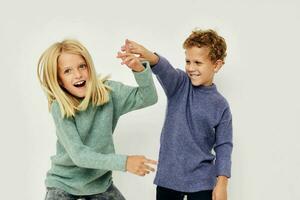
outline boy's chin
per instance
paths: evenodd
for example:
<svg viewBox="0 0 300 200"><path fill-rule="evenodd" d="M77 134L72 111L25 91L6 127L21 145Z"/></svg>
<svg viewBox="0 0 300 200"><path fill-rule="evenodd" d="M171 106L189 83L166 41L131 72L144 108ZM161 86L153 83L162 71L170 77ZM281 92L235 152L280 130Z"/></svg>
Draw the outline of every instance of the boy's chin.
<svg viewBox="0 0 300 200"><path fill-rule="evenodd" d="M192 85L195 86L199 86L203 85L203 83L199 81L193 81L191 80Z"/></svg>
<svg viewBox="0 0 300 200"><path fill-rule="evenodd" d="M212 85L212 81L197 80L192 80L190 79L193 86L208 86Z"/></svg>

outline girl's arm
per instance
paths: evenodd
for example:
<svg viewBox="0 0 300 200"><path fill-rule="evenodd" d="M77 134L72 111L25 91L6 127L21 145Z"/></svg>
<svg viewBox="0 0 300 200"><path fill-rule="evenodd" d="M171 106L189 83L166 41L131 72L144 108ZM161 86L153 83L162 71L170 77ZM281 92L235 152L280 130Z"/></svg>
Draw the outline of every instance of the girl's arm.
<svg viewBox="0 0 300 200"><path fill-rule="evenodd" d="M70 117L69 118L61 116L61 112L57 101L53 102L51 111L56 127L56 133L59 141L65 149L68 154L75 165L83 168L87 168L109 170L113 170L126 171L126 163L127 157L126 155L110 154L103 154L96 152L88 146L84 145L78 133L75 123L74 118Z"/></svg>
<svg viewBox="0 0 300 200"><path fill-rule="evenodd" d="M152 74L150 66L148 62L143 62L144 70L140 72L133 72L136 81L139 87L134 87L125 85L119 82L113 81L109 81L105 82L112 88L112 99L114 103L114 109L115 117L119 118L118 117L128 112L146 107L152 105L156 103L158 98L155 86L153 81Z"/></svg>

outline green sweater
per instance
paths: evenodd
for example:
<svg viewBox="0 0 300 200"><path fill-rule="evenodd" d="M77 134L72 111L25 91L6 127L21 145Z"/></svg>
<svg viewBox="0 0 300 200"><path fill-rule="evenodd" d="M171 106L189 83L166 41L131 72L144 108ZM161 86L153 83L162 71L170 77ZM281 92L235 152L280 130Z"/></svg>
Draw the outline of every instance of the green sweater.
<svg viewBox="0 0 300 200"><path fill-rule="evenodd" d="M51 111L56 128L56 134L58 139L56 145L56 155L51 157L52 166L48 173L45 181L46 187L52 187L59 188L71 194L78 195L90 195L105 192L112 183L112 170L126 171L126 165L127 155L115 154L113 139L112 134L120 116L128 112L152 105L157 102L157 93L153 82L151 70L148 63L145 70L141 72L133 72L137 83L139 87L135 87L127 86L119 82L109 81L104 82L113 89L109 92L110 101L104 105L95 107L91 105L84 111L77 112L75 117L63 118L57 101L54 101L51 106Z"/></svg>

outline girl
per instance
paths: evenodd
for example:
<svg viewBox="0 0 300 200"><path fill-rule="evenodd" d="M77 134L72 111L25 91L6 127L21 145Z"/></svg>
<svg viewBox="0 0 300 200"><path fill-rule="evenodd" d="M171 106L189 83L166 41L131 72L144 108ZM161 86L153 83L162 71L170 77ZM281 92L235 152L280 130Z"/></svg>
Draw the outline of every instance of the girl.
<svg viewBox="0 0 300 200"><path fill-rule="evenodd" d="M141 63L133 54L122 58L122 64L126 64L132 71L139 87L133 87L127 86L119 82L100 79L96 77L96 73L93 64L92 59L86 48L79 42L75 40L64 40L64 41L56 43L49 47L41 56L38 63L38 78L47 97L49 109L53 117L56 128L56 134L58 139L56 145L56 155L51 157L52 166L47 174L45 182L47 189L46 200L63 199L78 199L80 198L98 200L99 199L114 199L119 200L124 198L112 182L112 170L128 171L137 175L143 176L154 170L149 164L156 164L156 161L148 159L143 156L130 156L115 154L112 134L120 116L128 112L155 104L157 101L157 94L153 81L150 67L147 62Z"/></svg>

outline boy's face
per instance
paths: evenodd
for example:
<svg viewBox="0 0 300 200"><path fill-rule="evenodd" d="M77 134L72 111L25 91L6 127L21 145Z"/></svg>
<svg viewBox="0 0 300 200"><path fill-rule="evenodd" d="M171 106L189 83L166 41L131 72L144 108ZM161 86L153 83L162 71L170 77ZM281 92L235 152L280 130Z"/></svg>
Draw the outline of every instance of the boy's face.
<svg viewBox="0 0 300 200"><path fill-rule="evenodd" d="M63 53L59 56L58 61L58 77L60 86L64 88L71 94L76 97L80 98L84 98L86 94L87 87L87 83L89 79L89 75L87 65L85 61L82 56L74 54L68 53Z"/></svg>
<svg viewBox="0 0 300 200"><path fill-rule="evenodd" d="M207 47L190 47L192 48L187 48L185 52L186 58L186 64L185 66L186 72L190 79L192 83L192 85L197 86L203 85L204 86L208 86L212 85L213 81L214 75L221 67L223 62L219 60L215 61L217 62L212 62L209 56L209 48Z"/></svg>

